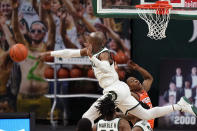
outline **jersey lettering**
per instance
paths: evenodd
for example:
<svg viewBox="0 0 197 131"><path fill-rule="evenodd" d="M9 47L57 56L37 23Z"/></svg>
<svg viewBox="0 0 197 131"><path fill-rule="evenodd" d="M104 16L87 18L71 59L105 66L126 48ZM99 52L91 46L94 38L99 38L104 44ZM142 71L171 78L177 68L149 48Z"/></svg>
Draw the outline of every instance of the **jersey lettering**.
<svg viewBox="0 0 197 131"><path fill-rule="evenodd" d="M118 131L119 126L118 125L120 118L116 118L110 121L102 120L104 119L99 120L99 122L97 124L97 131Z"/></svg>

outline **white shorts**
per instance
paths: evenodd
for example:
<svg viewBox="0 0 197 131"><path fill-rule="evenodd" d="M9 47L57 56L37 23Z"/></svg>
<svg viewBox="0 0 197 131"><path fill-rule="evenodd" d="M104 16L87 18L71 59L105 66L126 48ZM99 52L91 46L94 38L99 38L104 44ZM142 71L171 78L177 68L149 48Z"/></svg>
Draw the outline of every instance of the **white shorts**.
<svg viewBox="0 0 197 131"><path fill-rule="evenodd" d="M134 128L135 127L139 127L143 129L143 131L153 131L149 123L145 120L140 120L142 121L138 121L133 127Z"/></svg>
<svg viewBox="0 0 197 131"><path fill-rule="evenodd" d="M95 102L93 104L88 110L89 111L86 111L82 117L85 118L89 118L93 125L93 121L100 116L95 107L97 104L99 99L100 99L104 98L107 94L112 92L116 94L116 98L115 102L116 102L118 107L122 112L126 114L129 111L133 109L139 105L139 102L132 96L131 95L130 90L127 84L121 81L116 81L111 85L107 87L103 90L103 94L105 94L102 96Z"/></svg>
<svg viewBox="0 0 197 131"><path fill-rule="evenodd" d="M132 95L131 97L131 93L128 85L124 82L120 81L117 81L110 86L104 89L103 92L104 95L109 93L111 92L115 92L117 94L117 98L116 101L118 105L117 105L120 110L125 114L127 114L128 111L133 109L134 108L138 105L139 105L139 103Z"/></svg>

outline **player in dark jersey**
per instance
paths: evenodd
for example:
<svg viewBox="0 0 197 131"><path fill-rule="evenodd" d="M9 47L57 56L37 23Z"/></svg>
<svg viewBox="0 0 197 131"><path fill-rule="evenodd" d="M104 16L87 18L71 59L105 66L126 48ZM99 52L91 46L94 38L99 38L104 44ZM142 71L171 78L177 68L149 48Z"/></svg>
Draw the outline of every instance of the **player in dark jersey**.
<svg viewBox="0 0 197 131"><path fill-rule="evenodd" d="M142 85L137 79L133 77L129 77L127 80L127 84L128 84L132 95L139 101L141 102L145 109L146 108L152 108L152 104L147 92L150 90L152 82L153 82L153 78L151 74L143 68L141 67L137 64L130 60L128 63L128 67L133 70L135 70L137 71L143 76L144 80L142 83ZM134 125L132 130L134 131L137 130L139 131L140 129L146 131L151 131L154 127L154 119L148 120L149 121L142 120L130 114L128 114L128 116L133 125ZM138 85L140 86L135 86Z"/></svg>
<svg viewBox="0 0 197 131"><path fill-rule="evenodd" d="M143 76L144 80L142 83L142 84L134 77L130 77L127 79L127 83L129 86L131 93L131 95L135 97L140 103L144 108L148 109L152 108L152 104L150 99L147 93L150 89L151 85L153 81L153 78L151 74L143 68L138 65L132 61L130 60L128 63L128 67L133 70L135 70L137 71ZM123 117L132 122L133 126L132 131L151 131L154 127L154 119L148 120L142 120L135 116L129 113L128 114L127 116L122 115L124 114L118 113L117 114L117 115Z"/></svg>

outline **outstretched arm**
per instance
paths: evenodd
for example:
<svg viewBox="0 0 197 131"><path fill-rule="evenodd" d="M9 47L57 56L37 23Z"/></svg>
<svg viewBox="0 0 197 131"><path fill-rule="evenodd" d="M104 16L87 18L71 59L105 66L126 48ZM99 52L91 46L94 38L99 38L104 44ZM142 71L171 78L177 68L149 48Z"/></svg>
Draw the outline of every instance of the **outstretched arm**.
<svg viewBox="0 0 197 131"><path fill-rule="evenodd" d="M87 56L87 49L85 48L81 49L66 49L54 51L49 51L42 53L39 54L41 55L37 56L41 58L39 59L43 59L47 56L51 56L63 58L71 58L76 57Z"/></svg>
<svg viewBox="0 0 197 131"><path fill-rule="evenodd" d="M7 24L6 23L6 18L4 16L0 15L0 24L4 34L5 34L5 37L10 47L15 44L16 44L15 40L14 40L13 36L10 31L10 29L9 29Z"/></svg>
<svg viewBox="0 0 197 131"><path fill-rule="evenodd" d="M38 15L39 13L39 8L37 2L37 0L32 0L32 5L34 9L37 13Z"/></svg>
<svg viewBox="0 0 197 131"><path fill-rule="evenodd" d="M77 46L75 46L69 38L68 39L66 28L67 30L67 25L65 24L69 21L66 21L66 18L68 14L65 10L63 10L61 15L60 18L60 33L62 37L64 44L66 48L75 48L76 50Z"/></svg>
<svg viewBox="0 0 197 131"><path fill-rule="evenodd" d="M33 6L40 18L40 20L44 22L44 24L48 25L47 24L47 22L46 17L48 16L47 12L48 13L50 9L50 1L46 0L40 0L40 1L37 5L37 0L33 0Z"/></svg>
<svg viewBox="0 0 197 131"><path fill-rule="evenodd" d="M47 21L48 33L48 37L46 45L47 45L47 50L54 50L55 42L56 31L56 27L54 21L52 17L52 14L48 11L46 9L47 17Z"/></svg>
<svg viewBox="0 0 197 131"><path fill-rule="evenodd" d="M16 44L15 40L14 40L13 36L10 31L10 28L9 30L7 23L6 25L6 20L5 16L3 16L0 12L0 25L2 29L5 36L6 40L9 45L9 47L10 47L15 44ZM1 59L1 63L0 64L1 70L5 70L3 69L7 70L9 67L9 65L13 64L13 61L10 59L9 54L9 49L8 51L4 51L4 50L0 48Z"/></svg>
<svg viewBox="0 0 197 131"><path fill-rule="evenodd" d="M18 9L19 5L18 1L14 1L14 0L12 2L13 11L12 16L12 26L14 34L14 35L16 42L22 43L28 46L28 43L25 39L22 33L20 32L18 18Z"/></svg>
<svg viewBox="0 0 197 131"><path fill-rule="evenodd" d="M143 76L144 80L142 84L142 85L144 89L144 91L145 89L147 93L149 90L150 90L152 82L153 82L153 77L152 76L148 71L141 67L137 64L135 63L131 60L129 61L128 62L128 66L132 69L137 71Z"/></svg>

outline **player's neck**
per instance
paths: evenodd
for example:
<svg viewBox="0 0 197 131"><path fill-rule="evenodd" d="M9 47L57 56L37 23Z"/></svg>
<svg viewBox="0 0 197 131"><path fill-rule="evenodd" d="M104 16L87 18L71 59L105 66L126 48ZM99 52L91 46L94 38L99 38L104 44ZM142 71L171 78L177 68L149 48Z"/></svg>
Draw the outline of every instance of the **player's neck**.
<svg viewBox="0 0 197 131"><path fill-rule="evenodd" d="M104 119L108 121L110 121L116 118L115 117L115 116L111 117L105 117Z"/></svg>
<svg viewBox="0 0 197 131"><path fill-rule="evenodd" d="M130 91L134 92L139 93L143 92L143 89L134 89Z"/></svg>

